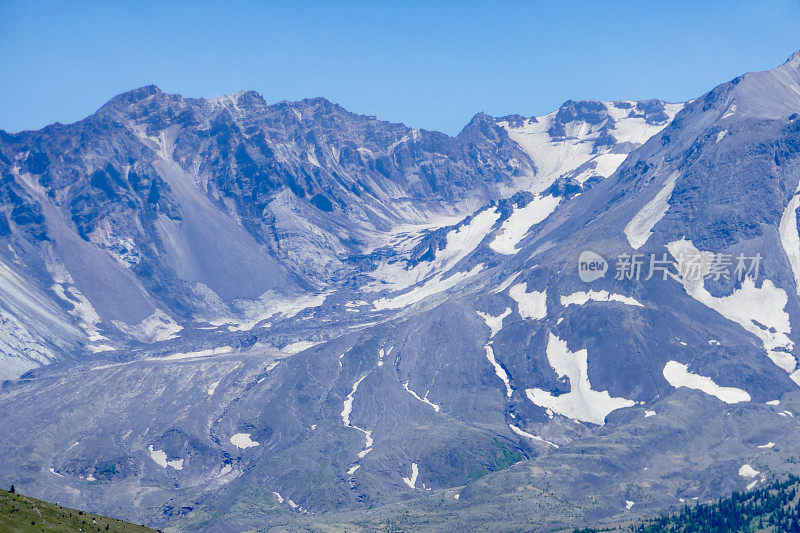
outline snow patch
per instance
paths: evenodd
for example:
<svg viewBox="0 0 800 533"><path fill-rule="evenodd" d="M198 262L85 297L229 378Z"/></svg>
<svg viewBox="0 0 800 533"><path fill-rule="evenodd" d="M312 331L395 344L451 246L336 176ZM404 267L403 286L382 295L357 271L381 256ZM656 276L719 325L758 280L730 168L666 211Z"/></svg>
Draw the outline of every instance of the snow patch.
<svg viewBox="0 0 800 533"><path fill-rule="evenodd" d="M163 468L171 467L175 470L182 470L183 466L183 459L178 459L170 461L167 455L164 451L154 449L153 445L149 445L148 449L149 449L151 459L157 464Z"/></svg>
<svg viewBox="0 0 800 533"><path fill-rule="evenodd" d="M591 389L588 373L588 353L585 348L575 352L570 351L566 342L550 332L546 351L549 362L559 378L567 376L571 388L570 392L555 396L551 392L536 388L526 389L526 395L533 403L569 418L600 425L604 424L606 416L614 410L635 405L634 401L623 398L613 397L606 391L596 391Z"/></svg>
<svg viewBox="0 0 800 533"><path fill-rule="evenodd" d="M541 319L546 317L546 290L540 292L536 291L527 292L527 283L523 282L512 286L509 290L509 295L518 305L519 314L524 318L533 319Z"/></svg>
<svg viewBox="0 0 800 533"><path fill-rule="evenodd" d="M614 121L612 127L606 128L608 121L593 125L578 119L565 124L564 138L553 138L549 133L558 115L558 111L518 124L512 124L507 121L499 121L498 125L506 129L510 138L530 157L537 171L530 189L541 192L562 176L572 177L582 183L593 176L610 177L627 157L627 153L616 153L612 147L600 146L595 142L604 134L609 134L620 143L625 143L634 147L642 144L665 127L684 104L666 104L664 111L668 118L663 124L648 124L644 117L629 117L629 110L617 108L613 103L604 103L610 119Z"/></svg>
<svg viewBox="0 0 800 533"><path fill-rule="evenodd" d="M95 342L108 339L100 333L97 326L101 323L101 318L94 308L91 303L81 292L76 286L59 283L55 283L51 288L61 299L72 306L72 309L68 312L79 320L79 326L85 331L90 342Z"/></svg>
<svg viewBox="0 0 800 533"><path fill-rule="evenodd" d="M760 472L756 470L749 464L743 464L738 471L738 475L744 478L748 479L753 478L759 474Z"/></svg>
<svg viewBox="0 0 800 533"><path fill-rule="evenodd" d="M321 341L313 342L315 341L298 341L288 344L282 348L281 347L281 352L285 354L292 355L303 351L319 344L321 344Z"/></svg>
<svg viewBox="0 0 800 533"><path fill-rule="evenodd" d="M255 300L238 300L235 305L241 312L243 318L221 318L210 321L212 326L227 326L228 331L250 331L258 324L270 318L279 318L286 319L293 318L304 310L316 308L322 305L331 292L325 292L314 294L304 294L292 297L288 297L273 291L268 291Z"/></svg>
<svg viewBox="0 0 800 533"><path fill-rule="evenodd" d="M403 482L414 490L418 476L418 466L416 463L412 463L412 469L410 477L402 477Z"/></svg>
<svg viewBox="0 0 800 533"><path fill-rule="evenodd" d="M230 443L237 447L241 449L246 449L251 447L255 447L260 445L260 443L252 440L249 433L237 433L230 437Z"/></svg>
<svg viewBox="0 0 800 533"><path fill-rule="evenodd" d="M735 102L734 101L722 116L721 116L720 120L727 118L731 116L736 113L737 107Z"/></svg>
<svg viewBox="0 0 800 533"><path fill-rule="evenodd" d="M101 353L109 351L113 351L117 349L113 346L106 344L91 345L91 344L86 346L89 351L93 353Z"/></svg>
<svg viewBox="0 0 800 533"><path fill-rule="evenodd" d="M688 365L682 364L676 361L669 361L665 366L663 370L663 375L670 385L676 388L684 387L700 391L715 397L728 404L744 402L750 401L750 395L745 391L741 389L733 387L722 387L715 383L711 378L692 373L688 371Z"/></svg>
<svg viewBox="0 0 800 533"><path fill-rule="evenodd" d="M484 313L478 310L477 313L485 322L491 331L490 338L493 338L502 328L502 323L505 317L511 313L511 308L507 307L504 312L497 316L493 316L487 313Z"/></svg>
<svg viewBox="0 0 800 533"><path fill-rule="evenodd" d="M435 251L435 257L430 261L422 261L410 268L405 261L398 261L380 264L370 275L378 282L373 286L369 286L367 290L374 291L386 289L396 292L418 284L435 277L441 282L444 275L449 272L463 259L473 252L480 244L500 217L500 213L494 208L489 208L475 214L469 222L457 228L450 230L445 237L444 248Z"/></svg>

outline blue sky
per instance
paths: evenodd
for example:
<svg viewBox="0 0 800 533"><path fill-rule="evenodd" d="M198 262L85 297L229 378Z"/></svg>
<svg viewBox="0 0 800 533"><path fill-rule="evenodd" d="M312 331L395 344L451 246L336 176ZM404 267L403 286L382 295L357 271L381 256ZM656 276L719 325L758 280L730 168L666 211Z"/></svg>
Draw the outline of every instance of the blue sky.
<svg viewBox="0 0 800 533"><path fill-rule="evenodd" d="M71 122L86 117L118 93L153 82L168 92L208 97L254 88L270 102L323 96L351 110L408 125L456 134L475 113L541 115L558 107L565 99L642 99L657 97L673 101L690 99L745 71L767 69L779 64L800 47L800 1L716 1L484 2L341 2L31 2L0 0L0 130L36 129L54 121Z"/></svg>

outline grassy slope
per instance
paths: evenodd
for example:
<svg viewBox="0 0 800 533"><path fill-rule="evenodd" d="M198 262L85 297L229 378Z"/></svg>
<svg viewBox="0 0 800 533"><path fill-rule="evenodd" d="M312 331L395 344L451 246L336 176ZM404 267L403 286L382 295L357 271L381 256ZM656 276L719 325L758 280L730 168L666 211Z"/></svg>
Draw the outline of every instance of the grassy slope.
<svg viewBox="0 0 800 533"><path fill-rule="evenodd" d="M106 531L115 532L134 532L139 533L156 531L149 528L124 522L101 516L62 507L18 494L12 494L4 490L0 490L0 533L33 532L43 531L50 532Z"/></svg>

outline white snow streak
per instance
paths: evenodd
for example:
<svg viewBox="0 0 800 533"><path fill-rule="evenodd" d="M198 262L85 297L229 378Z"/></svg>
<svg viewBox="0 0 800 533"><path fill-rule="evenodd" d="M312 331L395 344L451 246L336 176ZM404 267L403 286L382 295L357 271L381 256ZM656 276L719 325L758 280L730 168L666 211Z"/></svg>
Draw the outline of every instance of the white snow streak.
<svg viewBox="0 0 800 533"><path fill-rule="evenodd" d="M497 287L491 292L498 294L503 292L508 289L515 280L520 274L522 272L518 272L511 275Z"/></svg>
<svg viewBox="0 0 800 533"><path fill-rule="evenodd" d="M654 198L643 207L624 228L625 235L633 248L637 249L644 245L651 235L654 227L664 216L669 208L669 200L673 192L676 181L679 175L677 171L669 175Z"/></svg>
<svg viewBox="0 0 800 533"><path fill-rule="evenodd" d="M797 294L800 295L800 234L798 233L797 216L797 210L800 205L800 195L796 194L789 202L781 218L779 226L780 237L782 246L787 256L794 277Z"/></svg>
<svg viewBox="0 0 800 533"><path fill-rule="evenodd" d="M507 397L509 398L512 396L513 392L508 375L504 368L499 364L495 357L492 347L488 345L485 345L486 355L487 358L494 368L497 375L505 384Z"/></svg>
<svg viewBox="0 0 800 533"><path fill-rule="evenodd" d="M428 399L428 395L427 391L425 397L420 397L417 393L410 389L408 385L410 383L407 381L403 383L403 388L409 393L416 399L421 402L433 408L436 413L440 412L440 406L432 402Z"/></svg>
<svg viewBox="0 0 800 533"><path fill-rule="evenodd" d="M355 382L350 393L347 396L343 403L343 409L341 413L344 426L350 428L355 429L363 433L365 437L365 446L363 450L357 454L359 458L363 458L371 451L373 442L370 430L366 430L352 424L350 420L350 416L352 412L354 396L361 382L365 379L366 375L364 375Z"/></svg>
<svg viewBox="0 0 800 533"><path fill-rule="evenodd" d="M154 357L146 358L147 361L170 361L187 359L200 358L231 353L234 349L230 346L223 346L221 347L213 348L190 352L180 353L174 353L165 357Z"/></svg>
<svg viewBox="0 0 800 533"><path fill-rule="evenodd" d="M478 265L474 266L470 271L463 271L454 273L448 277L443 279L441 274L434 277L421 286L395 297L383 297L377 300L373 303L374 307L379 310L402 308L416 303L432 295L440 293L454 287L463 281L477 274L483 269L483 265Z"/></svg>
<svg viewBox="0 0 800 533"><path fill-rule="evenodd" d="M518 253L518 244L523 239L533 226L543 221L553 212L560 202L560 198L549 196L537 196L523 208L515 208L511 215L503 223L497 235L489 245L496 253L511 255Z"/></svg>
<svg viewBox="0 0 800 533"><path fill-rule="evenodd" d="M584 305L590 301L605 302L616 302L628 305L642 307L643 305L634 298L610 292L606 290L595 291L591 290L587 292L576 292L565 296L561 296L561 302L562 306L567 307L571 305Z"/></svg>
<svg viewBox="0 0 800 533"><path fill-rule="evenodd" d="M555 448L559 446L538 436L525 431L514 425L509 423L509 428L517 435L549 445Z"/></svg>

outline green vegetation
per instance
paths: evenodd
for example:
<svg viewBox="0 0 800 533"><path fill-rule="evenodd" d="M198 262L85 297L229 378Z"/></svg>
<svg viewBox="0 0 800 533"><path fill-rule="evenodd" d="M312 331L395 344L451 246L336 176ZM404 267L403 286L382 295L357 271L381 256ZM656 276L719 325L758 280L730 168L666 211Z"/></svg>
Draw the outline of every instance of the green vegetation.
<svg viewBox="0 0 800 533"><path fill-rule="evenodd" d="M506 469L518 462L522 459L522 455L516 451L509 448L506 444L501 442L493 438L493 449L487 459L487 464L482 466L478 465L471 467L468 473L468 479L471 481L481 478L489 473Z"/></svg>
<svg viewBox="0 0 800 533"><path fill-rule="evenodd" d="M631 526L608 529L577 529L575 533L588 533L598 531L629 531L635 533L699 533L756 532L773 533L793 531L800 531L800 478L792 477L785 481L774 482L759 489L746 492L735 492L730 496L713 503L686 506L681 511Z"/></svg>
<svg viewBox="0 0 800 533"><path fill-rule="evenodd" d="M0 533L36 532L40 531L49 532L101 532L105 531L126 533L130 532L143 533L157 531L149 528L93 514L66 508L39 500L21 495L13 491L13 485L11 491L0 490Z"/></svg>

